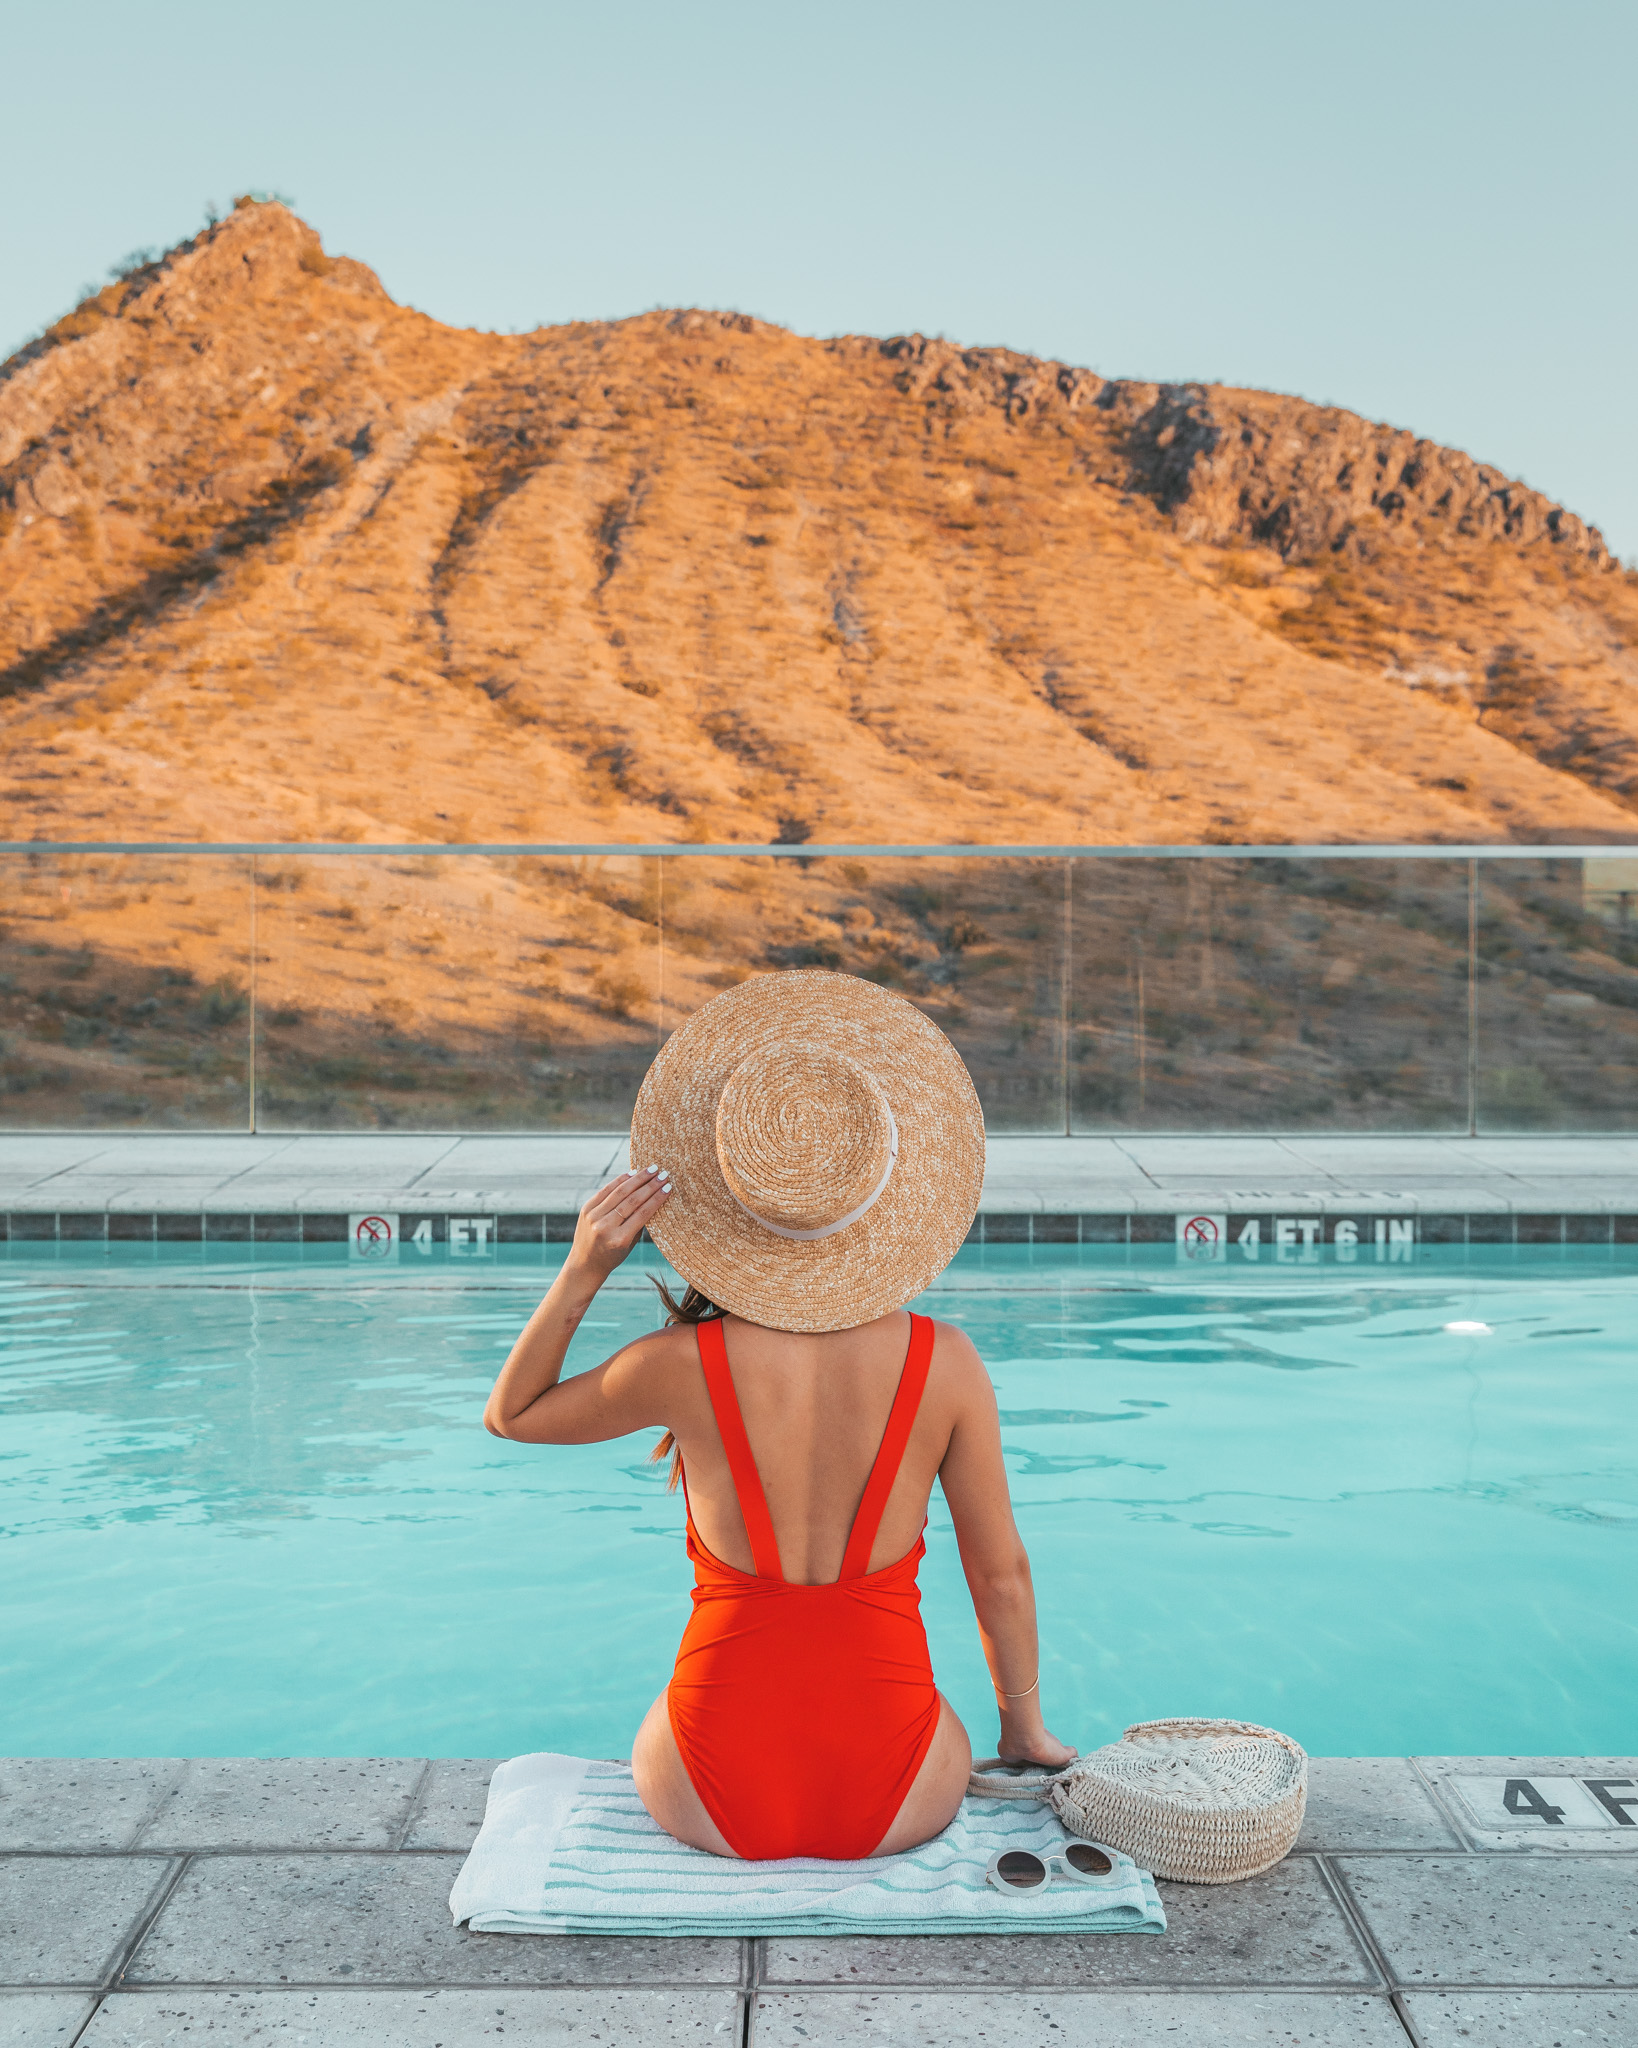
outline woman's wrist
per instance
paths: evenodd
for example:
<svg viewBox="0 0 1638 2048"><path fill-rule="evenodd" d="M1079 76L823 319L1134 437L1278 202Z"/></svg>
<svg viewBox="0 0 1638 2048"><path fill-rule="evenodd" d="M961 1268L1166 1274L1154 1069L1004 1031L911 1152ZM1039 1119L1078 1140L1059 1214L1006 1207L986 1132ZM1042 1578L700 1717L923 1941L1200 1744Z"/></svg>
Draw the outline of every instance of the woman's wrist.
<svg viewBox="0 0 1638 2048"><path fill-rule="evenodd" d="M999 1719L1003 1735L1029 1739L1044 1731L1044 1720L1037 1695L1033 1695L1026 1701L1009 1702L998 1698Z"/></svg>
<svg viewBox="0 0 1638 2048"><path fill-rule="evenodd" d="M577 1247L572 1247L553 1284L553 1291L558 1292L565 1305L588 1306L608 1276L608 1272L596 1265L588 1255Z"/></svg>

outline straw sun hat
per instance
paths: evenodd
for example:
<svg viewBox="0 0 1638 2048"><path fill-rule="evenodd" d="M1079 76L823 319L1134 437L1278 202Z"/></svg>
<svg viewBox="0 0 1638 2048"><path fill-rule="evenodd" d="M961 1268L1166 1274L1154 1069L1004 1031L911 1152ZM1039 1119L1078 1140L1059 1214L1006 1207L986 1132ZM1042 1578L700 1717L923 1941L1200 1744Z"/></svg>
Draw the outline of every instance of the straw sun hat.
<svg viewBox="0 0 1638 2048"><path fill-rule="evenodd" d="M639 1092L632 1123L631 1160L668 1167L675 1191L649 1227L652 1238L678 1272L723 1309L765 1326L809 1333L852 1327L901 1307L924 1289L955 1255L976 1213L984 1167L984 1122L970 1077L949 1039L908 1001L872 983L839 973L802 970L754 977L713 999L677 1029L654 1060Z"/></svg>

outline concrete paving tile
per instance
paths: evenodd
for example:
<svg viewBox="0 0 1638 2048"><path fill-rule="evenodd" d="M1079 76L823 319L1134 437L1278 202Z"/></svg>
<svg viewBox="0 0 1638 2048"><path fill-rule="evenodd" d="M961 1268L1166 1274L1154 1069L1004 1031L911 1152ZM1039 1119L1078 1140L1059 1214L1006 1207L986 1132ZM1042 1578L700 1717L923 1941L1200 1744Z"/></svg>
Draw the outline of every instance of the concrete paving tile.
<svg viewBox="0 0 1638 2048"><path fill-rule="evenodd" d="M1541 1171L1558 1172L1589 1170L1601 1173L1638 1173L1638 1140L1630 1136L1566 1135L1551 1134L1534 1137L1459 1138L1448 1141L1466 1164L1480 1164L1494 1171L1503 1171L1528 1176Z"/></svg>
<svg viewBox="0 0 1638 2048"><path fill-rule="evenodd" d="M1433 1784L1437 1796L1464 1841L1477 1849L1510 1852L1526 1849L1536 1855L1638 1855L1638 1827L1613 1826L1601 1830L1532 1828L1529 1824L1504 1830L1487 1830L1478 1825L1463 1799L1447 1781L1453 1777L1508 1778L1567 1777L1630 1782L1630 1788L1616 1785L1615 1789L1638 1791L1638 1757L1420 1757L1412 1760L1420 1774Z"/></svg>
<svg viewBox="0 0 1638 2048"><path fill-rule="evenodd" d="M1332 1758L1310 1758L1307 1810L1298 1848L1320 1850L1460 1847L1459 1838L1443 1817L1406 1758Z"/></svg>
<svg viewBox="0 0 1638 2048"><path fill-rule="evenodd" d="M988 1144L981 1206L993 1209L1034 1207L1045 1201L1064 1207L1083 1207L1082 1197L1095 1190L1109 1198L1115 1207L1124 1193L1153 1186L1151 1180L1112 1141L1072 1139L1021 1139L991 1138Z"/></svg>
<svg viewBox="0 0 1638 2048"><path fill-rule="evenodd" d="M0 1173L8 1181L15 1178L26 1183L73 1171L105 1152L112 1141L105 1135L24 1133L0 1135Z"/></svg>
<svg viewBox="0 0 1638 2048"><path fill-rule="evenodd" d="M404 1848L420 1850L467 1850L475 1839L483 1820L489 1781L500 1760L439 1759L434 1762L417 1804Z"/></svg>
<svg viewBox="0 0 1638 2048"><path fill-rule="evenodd" d="M46 1213L58 1210L85 1213L101 1212L107 1208L109 1200L131 1185L130 1177L90 1178L72 1178L61 1176L27 1191L21 1191L7 1181L3 1206Z"/></svg>
<svg viewBox="0 0 1638 2048"><path fill-rule="evenodd" d="M1638 2039L1638 1993L1579 1993L1534 1991L1518 1993L1486 1992L1410 1993L1405 2001L1425 2048L1630 2048Z"/></svg>
<svg viewBox="0 0 1638 2048"><path fill-rule="evenodd" d="M288 1143L288 1139L252 1137L248 1134L183 1134L158 1132L126 1135L102 1141L99 1150L65 1171L61 1183L67 1187L86 1177L121 1178L149 1175L164 1177L230 1179L280 1155Z"/></svg>
<svg viewBox="0 0 1638 2048"><path fill-rule="evenodd" d="M1262 1877L1232 1886L1159 1885L1170 1927L1165 1935L1036 1935L768 1939L763 1977L768 1984L1031 1986L1329 1985L1343 1988L1374 1985L1377 1979L1316 1867L1305 1858L1293 1858Z"/></svg>
<svg viewBox="0 0 1638 2048"><path fill-rule="evenodd" d="M736 1941L474 1934L451 1926L447 1897L463 1859L460 1855L332 1854L288 1857L242 1856L203 1857L190 1865L127 1973L127 1983L236 1985L321 1984L732 1984L738 1981L739 1945Z"/></svg>
<svg viewBox="0 0 1638 2048"><path fill-rule="evenodd" d="M1453 1178L1471 1165L1472 1142L1453 1134L1448 1137L1412 1137L1390 1133L1379 1136L1365 1135L1328 1136L1321 1134L1287 1136L1279 1141L1293 1160L1322 1165L1328 1170L1351 1175L1365 1174L1375 1176L1398 1167L1427 1172L1432 1165L1448 1171Z"/></svg>
<svg viewBox="0 0 1638 2048"><path fill-rule="evenodd" d="M46 2048L46 2044L73 2042L91 2008L91 2001L79 1992L0 1992L0 2048Z"/></svg>
<svg viewBox="0 0 1638 2048"><path fill-rule="evenodd" d="M1306 2048L1405 2048L1405 2035L1385 1997L1239 1993L1125 1994L1101 1991L932 1993L902 1992L759 1993L754 2011L750 2048L850 2048L850 2044L891 2044L891 2048L1041 2048L1042 2043L1120 2043L1126 2048L1280 2048L1299 2041Z"/></svg>
<svg viewBox="0 0 1638 2048"><path fill-rule="evenodd" d="M459 1178L519 1175L544 1170L565 1175L581 1172L597 1174L617 1159L623 1171L629 1150L625 1139L604 1134L541 1134L511 1137L469 1136L458 1139L445 1161L446 1170Z"/></svg>
<svg viewBox="0 0 1638 2048"><path fill-rule="evenodd" d="M181 1759L46 1759L4 1758L0 1760L0 1851L122 1849L133 1846L144 1823L179 1779L185 1766Z"/></svg>
<svg viewBox="0 0 1638 2048"><path fill-rule="evenodd" d="M1117 1141L1122 1152L1149 1177L1171 1181L1241 1175L1274 1176L1276 1183L1298 1181L1322 1169L1296 1159L1280 1139L1255 1136L1196 1137L1188 1135L1155 1137L1124 1136Z"/></svg>
<svg viewBox="0 0 1638 2048"><path fill-rule="evenodd" d="M989 1167L1006 1170L1048 1162L1056 1169L1066 1162L1078 1169L1112 1178L1124 1173L1130 1176L1135 1171L1121 1139L1109 1136L1041 1134L993 1134L987 1138L986 1154Z"/></svg>
<svg viewBox="0 0 1638 2048"><path fill-rule="evenodd" d="M33 1856L0 1857L0 1984L11 1986L48 1985L96 1985L102 1981L121 1946L171 1866L166 1858L80 1855L60 1858Z"/></svg>
<svg viewBox="0 0 1638 2048"><path fill-rule="evenodd" d="M1453 1774L1523 1774L1623 1776L1638 1774L1638 1756L1467 1756L1425 1755L1410 1760L1423 1775L1436 1783Z"/></svg>
<svg viewBox="0 0 1638 2048"><path fill-rule="evenodd" d="M732 1991L626 1989L494 1990L432 1989L209 1992L118 1994L105 2001L84 2038L84 2048L151 2048L169 2041L214 2041L222 2048L251 2048L260 2043L285 2043L290 2048L468 2048L479 2042L577 2043L708 2044L716 2048L738 2037L737 2001Z"/></svg>
<svg viewBox="0 0 1638 2048"><path fill-rule="evenodd" d="M315 1134L284 1137L276 1141L279 1150L257 1155L246 1167L247 1178L274 1171L284 1178L308 1177L318 1181L338 1175L363 1179L387 1178L396 1183L433 1165L459 1151L464 1141L447 1133L363 1134Z"/></svg>
<svg viewBox="0 0 1638 2048"><path fill-rule="evenodd" d="M1397 1980L1405 1985L1440 1984L1638 1987L1638 1864L1593 1856L1546 1859L1529 1856L1407 1857L1339 1858L1337 1866Z"/></svg>
<svg viewBox="0 0 1638 2048"><path fill-rule="evenodd" d="M426 1766L424 1760L344 1758L311 1759L202 1758L190 1760L181 1779L156 1810L140 1839L144 1849L394 1848Z"/></svg>

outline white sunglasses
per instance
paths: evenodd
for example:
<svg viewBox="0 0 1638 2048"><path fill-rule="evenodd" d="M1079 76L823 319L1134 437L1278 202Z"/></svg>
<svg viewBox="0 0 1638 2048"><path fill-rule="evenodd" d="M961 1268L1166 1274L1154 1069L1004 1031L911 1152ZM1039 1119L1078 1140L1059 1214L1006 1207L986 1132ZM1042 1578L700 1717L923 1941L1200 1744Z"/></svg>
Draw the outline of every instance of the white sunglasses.
<svg viewBox="0 0 1638 2048"><path fill-rule="evenodd" d="M1097 1887L1121 1882L1116 1851L1088 1840L1074 1839L1044 1856L1032 1851L1017 1849L999 1851L991 1858L986 1870L986 1882L1004 1892L1026 1892L1043 1888L1056 1877L1074 1884Z"/></svg>

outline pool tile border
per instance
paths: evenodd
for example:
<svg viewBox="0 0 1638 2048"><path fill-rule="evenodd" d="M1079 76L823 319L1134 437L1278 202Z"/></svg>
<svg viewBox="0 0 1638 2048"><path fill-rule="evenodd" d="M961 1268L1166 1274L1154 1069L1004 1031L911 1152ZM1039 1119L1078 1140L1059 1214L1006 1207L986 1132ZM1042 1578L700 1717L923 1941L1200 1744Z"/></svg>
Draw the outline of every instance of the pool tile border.
<svg viewBox="0 0 1638 2048"><path fill-rule="evenodd" d="M1280 1226L1314 1226L1317 1243L1332 1245L1338 1225L1353 1224L1361 1252L1375 1249L1374 1226L1390 1221L1408 1234L1402 1241L1427 1246L1615 1247L1638 1244L1638 1211L1418 1211L1410 1201L1396 1208L1340 1206L1332 1199L1270 1207L1212 1210L1207 1203L1170 1209L1074 1211L981 1210L966 1238L968 1246L1094 1246L1108 1248L1175 1244L1182 1224L1199 1214L1213 1219L1235 1249L1248 1226L1255 1226L1257 1246L1265 1255L1275 1250ZM349 1240L349 1215L329 1210L138 1210L110 1209L0 1210L0 1245L59 1244L343 1245ZM491 1225L497 1245L546 1247L571 1241L577 1217L574 1211L489 1211L476 1214ZM474 1210L398 1210L402 1240L425 1224L432 1245L447 1245L451 1216L473 1221Z"/></svg>

